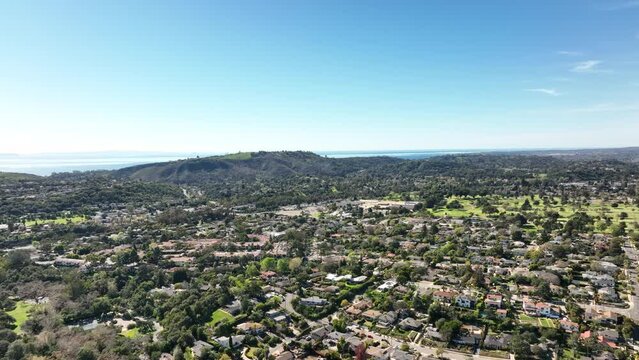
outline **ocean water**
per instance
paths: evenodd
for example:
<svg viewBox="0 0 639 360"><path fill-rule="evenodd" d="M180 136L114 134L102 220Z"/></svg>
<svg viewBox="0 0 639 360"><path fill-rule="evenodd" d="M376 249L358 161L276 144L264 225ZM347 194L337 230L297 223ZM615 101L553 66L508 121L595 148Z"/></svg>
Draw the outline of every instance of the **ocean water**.
<svg viewBox="0 0 639 360"><path fill-rule="evenodd" d="M0 172L14 172L41 175L49 175L54 173L80 171L111 170L147 163L163 162L189 158L217 155L224 155L220 153L155 153L133 152L102 152L98 153L69 153L47 154L31 154L27 155L17 154L0 154ZM474 150L439 150L381 151L348 151L316 152L320 155L337 158L379 156L388 156L406 159L421 159L439 155L478 152Z"/></svg>

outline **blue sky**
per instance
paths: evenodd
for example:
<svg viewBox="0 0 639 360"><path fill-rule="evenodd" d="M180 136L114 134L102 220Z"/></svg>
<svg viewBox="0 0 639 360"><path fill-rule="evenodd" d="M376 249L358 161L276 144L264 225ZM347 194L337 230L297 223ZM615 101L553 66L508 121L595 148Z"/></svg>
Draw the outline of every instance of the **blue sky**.
<svg viewBox="0 0 639 360"><path fill-rule="evenodd" d="M0 125L3 130L0 153L23 153L126 150L223 152L291 149L320 150L600 147L639 145L639 0L524 1L387 1L304 0L284 1L10 1L0 0Z"/></svg>

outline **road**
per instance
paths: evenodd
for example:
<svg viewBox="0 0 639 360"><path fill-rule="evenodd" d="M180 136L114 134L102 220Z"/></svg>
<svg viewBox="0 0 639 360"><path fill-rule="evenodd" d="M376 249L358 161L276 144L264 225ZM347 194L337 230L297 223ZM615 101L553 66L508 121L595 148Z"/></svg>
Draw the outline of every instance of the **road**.
<svg viewBox="0 0 639 360"><path fill-rule="evenodd" d="M630 307L623 308L612 306L601 305L593 303L587 304L580 303L579 305L586 310L591 309L605 311L612 311L630 318L636 322L639 322L639 307L635 305L639 302L639 296L636 295L639 293L638 268L639 262L639 252L635 246L628 241L624 244L623 249L630 262L630 267L623 270L632 288L632 294L630 294L628 303Z"/></svg>

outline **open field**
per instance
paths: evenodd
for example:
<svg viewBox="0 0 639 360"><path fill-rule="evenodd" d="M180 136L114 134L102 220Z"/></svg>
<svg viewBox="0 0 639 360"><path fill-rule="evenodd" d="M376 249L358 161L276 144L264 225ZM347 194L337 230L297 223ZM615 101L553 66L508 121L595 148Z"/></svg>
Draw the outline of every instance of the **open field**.
<svg viewBox="0 0 639 360"><path fill-rule="evenodd" d="M234 317L230 314L224 310L218 309L212 314L211 319L208 323L211 327L214 327L219 323L224 320L234 321Z"/></svg>
<svg viewBox="0 0 639 360"><path fill-rule="evenodd" d="M252 153L250 152L239 152L237 153L220 156L220 159L229 160L248 160L252 158Z"/></svg>
<svg viewBox="0 0 639 360"><path fill-rule="evenodd" d="M555 198L551 203L544 204L544 202L536 196L535 198L539 203L530 202L532 208L529 212L537 212L554 211L558 213L562 219L566 219L577 212L582 211L593 217L602 216L612 217L613 224L620 222L620 214L625 213L628 217L624 220L630 223L639 222L639 207L632 205L620 203L616 205L600 200L594 200L586 206L579 206L572 204L568 204L562 205L559 198ZM446 216L462 218L472 216L486 217L490 215L485 213L476 205L476 198L468 197L451 197L447 199L448 204L455 199L464 207L460 209L454 209L440 208L432 211L433 216ZM496 196L486 197L491 204L497 208L499 213L504 212L508 214L513 214L522 212L521 207L529 197L519 197L507 198Z"/></svg>
<svg viewBox="0 0 639 360"><path fill-rule="evenodd" d="M24 223L28 226L32 226L38 224L63 224L72 223L74 224L83 222L87 219L83 216L73 216L71 217L62 217L54 219L45 219L29 220Z"/></svg>
<svg viewBox="0 0 639 360"><path fill-rule="evenodd" d="M29 317L29 313L34 306L24 301L20 301L16 303L16 308L6 313L15 319L15 323L17 326L14 331L19 334L22 333L21 327Z"/></svg>
<svg viewBox="0 0 639 360"><path fill-rule="evenodd" d="M139 330L139 328L135 327L136 328L128 329L129 330L125 329L123 330L122 335L128 338L136 338L140 336L141 334Z"/></svg>
<svg viewBox="0 0 639 360"><path fill-rule="evenodd" d="M521 314L519 317L520 322L529 324L534 326L548 328L558 328L556 321L546 318L538 318L529 316L525 314Z"/></svg>

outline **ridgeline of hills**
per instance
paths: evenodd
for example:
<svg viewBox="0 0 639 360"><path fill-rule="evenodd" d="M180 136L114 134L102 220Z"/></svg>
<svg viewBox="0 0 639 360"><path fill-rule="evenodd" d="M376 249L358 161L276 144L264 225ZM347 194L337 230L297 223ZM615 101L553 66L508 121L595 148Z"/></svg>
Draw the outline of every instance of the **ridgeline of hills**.
<svg viewBox="0 0 639 360"><path fill-rule="evenodd" d="M138 165L110 171L81 172L56 174L51 176L59 178L79 178L98 174L124 179L182 184L197 184L224 181L286 178L304 176L318 177L373 176L399 177L424 176L471 176L481 173L485 174L545 172L561 171L565 172L589 170L603 171L605 165L615 164L635 171L639 162L639 146L631 148L605 149L560 150L507 151L452 155L442 155L416 160L409 160L386 156L339 158L331 158L304 151L250 152ZM35 175L0 172L0 180L34 180Z"/></svg>
<svg viewBox="0 0 639 360"><path fill-rule="evenodd" d="M374 176L472 176L478 172L493 173L518 173L565 171L582 171L586 168L596 172L604 168L611 163L615 163L619 166L634 168L639 161L639 148L615 149L558 150L503 152L437 156L419 160L409 160L383 156L375 157L329 158L309 152L295 151L241 153L231 155L189 159L168 162L147 164L120 169L113 172L116 177L148 181L194 184L213 181L222 181L244 179L264 179L283 178L295 176L327 176L340 177L358 174Z"/></svg>
<svg viewBox="0 0 639 360"><path fill-rule="evenodd" d="M11 173L0 173L0 213L17 217L45 212L49 214L65 211L81 212L89 208L99 208L105 204L165 204L184 201L186 189L190 186L196 187L197 197L208 198L230 205L252 205L260 209L274 209L280 206L348 198L374 198L397 194L415 193L430 207L441 204L447 196L455 196L496 194L506 196L518 196L540 190L561 192L562 184L595 180L604 185L639 177L639 149L635 149L635 155L630 151L623 151L620 159L614 157L609 149L605 154L592 150L587 153L574 155L521 152L444 155L418 160L411 160L389 157L328 158L313 153L297 151L244 153L147 164L109 171L63 173L42 177ZM9 191L11 182L22 184Z"/></svg>
<svg viewBox="0 0 639 360"><path fill-rule="evenodd" d="M284 151L280 152L256 152L180 160L168 162L139 165L114 171L114 176L147 181L164 181L178 183L191 183L214 179L222 180L266 178L273 178L295 176L344 176L351 173L376 167L406 161L398 158L381 157L328 158L310 152L294 151Z"/></svg>

